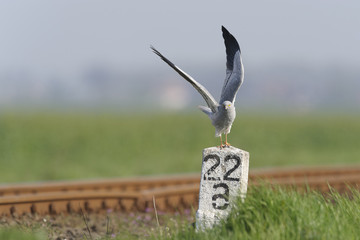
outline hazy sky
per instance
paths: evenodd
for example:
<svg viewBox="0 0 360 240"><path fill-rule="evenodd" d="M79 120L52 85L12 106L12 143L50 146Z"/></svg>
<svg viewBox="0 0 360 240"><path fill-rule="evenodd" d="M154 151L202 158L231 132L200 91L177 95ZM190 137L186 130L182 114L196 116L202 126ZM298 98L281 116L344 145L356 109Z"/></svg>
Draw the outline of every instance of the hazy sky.
<svg viewBox="0 0 360 240"><path fill-rule="evenodd" d="M65 1L27 1L6 0L0 2L0 72L13 71L19 68L41 75L71 75L94 65L103 65L125 70L141 71L143 67L150 67L164 69L158 58L151 53L149 45L153 45L181 66L188 64L204 64L217 62L225 64L224 44L221 34L221 25L225 26L238 40L242 49L244 61L248 65L266 64L277 61L298 61L313 64L340 64L360 68L360 0L344 1L327 0L315 1L311 0L293 1L286 0L238 1L119 1L93 1L87 0Z"/></svg>

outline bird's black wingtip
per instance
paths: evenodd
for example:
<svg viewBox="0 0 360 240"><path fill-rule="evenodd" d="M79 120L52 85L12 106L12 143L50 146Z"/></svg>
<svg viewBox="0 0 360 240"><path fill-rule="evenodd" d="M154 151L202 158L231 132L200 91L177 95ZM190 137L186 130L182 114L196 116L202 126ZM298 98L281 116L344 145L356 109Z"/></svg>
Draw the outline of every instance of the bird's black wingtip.
<svg viewBox="0 0 360 240"><path fill-rule="evenodd" d="M155 47L152 45L150 45L150 48L153 52L156 51Z"/></svg>
<svg viewBox="0 0 360 240"><path fill-rule="evenodd" d="M222 29L223 37L225 41L225 45L228 46L233 45L236 49L240 50L240 47L237 41L233 35L223 26L222 25Z"/></svg>
<svg viewBox="0 0 360 240"><path fill-rule="evenodd" d="M230 33L222 24L222 30L223 34L225 34L229 35Z"/></svg>
<svg viewBox="0 0 360 240"><path fill-rule="evenodd" d="M150 47L153 52L154 53L161 57L162 57L161 53L156 49L155 48L154 46L150 45Z"/></svg>

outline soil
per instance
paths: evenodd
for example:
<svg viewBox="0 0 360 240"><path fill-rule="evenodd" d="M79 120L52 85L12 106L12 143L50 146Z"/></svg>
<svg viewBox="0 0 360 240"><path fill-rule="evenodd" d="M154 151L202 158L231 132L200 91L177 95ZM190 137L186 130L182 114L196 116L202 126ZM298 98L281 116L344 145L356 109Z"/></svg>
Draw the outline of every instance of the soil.
<svg viewBox="0 0 360 240"><path fill-rule="evenodd" d="M109 211L101 213L75 213L63 215L55 215L41 216L34 214L27 214L20 216L0 217L0 228L14 227L20 230L35 232L45 232L49 239L59 240L92 239L120 239L124 238L137 239L145 239L151 236L155 236L161 234L170 234L189 225L194 222L195 213L187 209L181 213L167 213L157 212L158 221L154 209L147 209L146 213L122 213Z"/></svg>

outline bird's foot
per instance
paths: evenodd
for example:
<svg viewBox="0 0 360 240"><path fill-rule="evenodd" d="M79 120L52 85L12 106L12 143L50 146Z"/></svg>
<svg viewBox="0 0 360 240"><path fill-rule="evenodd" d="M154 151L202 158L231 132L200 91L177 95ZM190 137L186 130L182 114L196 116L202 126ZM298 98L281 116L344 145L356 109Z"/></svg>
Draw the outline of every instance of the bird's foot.
<svg viewBox="0 0 360 240"><path fill-rule="evenodd" d="M232 145L230 144L226 142L227 143L222 144L219 146L217 146L221 149L228 147L229 147Z"/></svg>

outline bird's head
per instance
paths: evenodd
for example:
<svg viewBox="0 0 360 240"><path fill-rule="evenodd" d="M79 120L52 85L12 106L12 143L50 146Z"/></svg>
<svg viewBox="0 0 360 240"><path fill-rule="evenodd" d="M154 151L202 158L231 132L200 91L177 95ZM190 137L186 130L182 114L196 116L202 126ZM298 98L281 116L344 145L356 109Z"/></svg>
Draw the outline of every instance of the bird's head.
<svg viewBox="0 0 360 240"><path fill-rule="evenodd" d="M228 101L224 101L222 104L225 110L227 110L232 106L232 102Z"/></svg>

